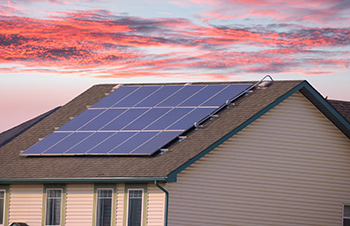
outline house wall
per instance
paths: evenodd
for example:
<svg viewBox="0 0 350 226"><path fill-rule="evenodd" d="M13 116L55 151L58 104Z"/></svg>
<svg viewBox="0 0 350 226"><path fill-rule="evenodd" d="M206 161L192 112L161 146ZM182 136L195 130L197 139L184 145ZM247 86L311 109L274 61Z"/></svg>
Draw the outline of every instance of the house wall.
<svg viewBox="0 0 350 226"><path fill-rule="evenodd" d="M169 226L186 225L225 225L294 226L298 225L309 226L342 226L342 203L350 203L350 141L301 94L297 92L189 167L179 173L177 183L168 183L166 187L170 194L169 207Z"/></svg>
<svg viewBox="0 0 350 226"><path fill-rule="evenodd" d="M43 200L44 184L10 184L9 201L9 224L16 222L24 222L31 226L42 226L43 204ZM94 184L66 184L66 192L65 211L64 210L65 218L63 225L70 226L80 226L82 225L93 226L94 212ZM154 226L163 225L164 207L164 200L165 196L163 192L153 184L151 183L147 185L147 208L144 213L146 214L146 225ZM122 226L126 223L123 218L127 203L124 202L125 194L125 184L121 183L117 184L116 199L115 226Z"/></svg>
<svg viewBox="0 0 350 226"><path fill-rule="evenodd" d="M39 185L16 185L10 185L9 200L9 204L10 208L9 215L9 225L13 222L27 222L29 226L41 225L42 211L43 185L37 184Z"/></svg>
<svg viewBox="0 0 350 226"><path fill-rule="evenodd" d="M67 184L66 189L66 199L65 222L67 226L71 226L92 225L93 207L93 196L94 184Z"/></svg>

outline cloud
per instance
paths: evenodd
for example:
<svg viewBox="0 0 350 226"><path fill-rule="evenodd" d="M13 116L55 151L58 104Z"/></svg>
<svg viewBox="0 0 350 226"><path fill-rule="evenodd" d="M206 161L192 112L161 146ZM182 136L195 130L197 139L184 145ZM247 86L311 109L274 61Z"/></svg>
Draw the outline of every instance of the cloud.
<svg viewBox="0 0 350 226"><path fill-rule="evenodd" d="M217 19L223 20L236 19L259 19L272 20L280 22L306 22L318 25L348 26L350 17L350 1L346 0L310 0L306 1L264 0L259 1L243 0L192 0L192 2L202 5L206 5L212 9L198 13L200 18L206 21Z"/></svg>
<svg viewBox="0 0 350 226"><path fill-rule="evenodd" d="M36 19L27 17L13 16L0 17L0 71L7 73L40 73L73 74L77 76L102 77L160 76L209 76L213 78L224 78L232 74L255 73L283 73L294 72L309 73L334 71L338 68L348 68L350 64L348 48L350 41L350 28L338 28L326 27L322 28L302 26L287 23L262 25L257 26L227 25L223 26L209 24L205 26L197 25L188 19L174 18L143 18L117 14L102 10L57 13L46 19ZM10 68L5 66L12 63L18 66Z"/></svg>

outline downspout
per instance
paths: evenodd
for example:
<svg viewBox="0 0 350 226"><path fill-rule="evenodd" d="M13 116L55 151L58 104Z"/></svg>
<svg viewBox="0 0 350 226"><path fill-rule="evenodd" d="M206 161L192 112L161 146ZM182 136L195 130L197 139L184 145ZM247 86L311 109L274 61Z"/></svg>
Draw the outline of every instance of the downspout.
<svg viewBox="0 0 350 226"><path fill-rule="evenodd" d="M165 194L165 203L164 218L164 226L167 226L168 220L168 204L169 196L169 192L158 184L157 180L154 181L154 182L157 187L162 190Z"/></svg>

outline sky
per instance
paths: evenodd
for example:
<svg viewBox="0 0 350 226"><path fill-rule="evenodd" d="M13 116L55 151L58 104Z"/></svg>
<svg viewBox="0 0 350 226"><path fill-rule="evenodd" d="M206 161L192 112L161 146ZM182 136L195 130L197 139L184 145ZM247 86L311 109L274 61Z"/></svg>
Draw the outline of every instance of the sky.
<svg viewBox="0 0 350 226"><path fill-rule="evenodd" d="M350 101L350 0L344 0L150 0L0 0L0 133L58 106L62 106L79 94L95 84L108 83L132 83L214 81L256 81L268 74L275 80L306 80L324 96L333 99Z"/></svg>

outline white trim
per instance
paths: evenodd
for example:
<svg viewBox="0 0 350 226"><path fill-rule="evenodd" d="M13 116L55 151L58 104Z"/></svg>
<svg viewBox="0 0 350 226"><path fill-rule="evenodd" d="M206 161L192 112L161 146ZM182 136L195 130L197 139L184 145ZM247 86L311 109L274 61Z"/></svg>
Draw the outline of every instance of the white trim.
<svg viewBox="0 0 350 226"><path fill-rule="evenodd" d="M100 190L111 190L112 192L112 196L110 197L111 201L111 212L110 221L109 225L111 226L112 225L113 213L114 215L113 210L113 202L114 202L113 198L114 192L114 188L97 188L96 191L96 204L95 221L95 225L97 225L98 217L97 215L98 211L98 203L99 197L98 195ZM102 198L105 199L107 198Z"/></svg>
<svg viewBox="0 0 350 226"><path fill-rule="evenodd" d="M141 216L140 223L141 221L141 226L143 226L143 215L144 209L143 211L144 201L144 188L128 188L127 191L127 200L126 217L126 226L128 226L128 222L129 208L129 191L137 191L141 190L142 191L142 195L141 200L142 201L141 206Z"/></svg>
<svg viewBox="0 0 350 226"><path fill-rule="evenodd" d="M45 192L46 192L46 198L45 203L46 201L45 212L44 225L47 226L61 226L62 221L61 223L61 221L63 212L63 189L61 188L47 188ZM57 225L46 225L47 212L48 204L48 191L50 190L60 190L61 192L61 198L60 196L61 201L60 212L59 220L59 224Z"/></svg>
<svg viewBox="0 0 350 226"><path fill-rule="evenodd" d="M4 192L4 196L3 201L4 199L3 204L3 221L4 222L0 223L0 226L4 226L5 222L6 205L6 190L4 189L0 189L0 192Z"/></svg>

